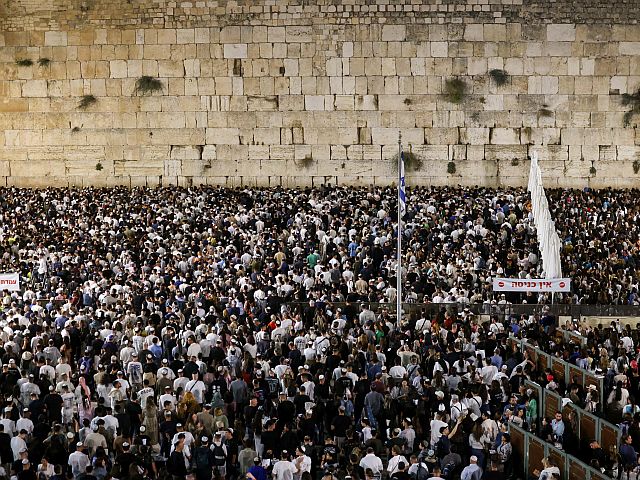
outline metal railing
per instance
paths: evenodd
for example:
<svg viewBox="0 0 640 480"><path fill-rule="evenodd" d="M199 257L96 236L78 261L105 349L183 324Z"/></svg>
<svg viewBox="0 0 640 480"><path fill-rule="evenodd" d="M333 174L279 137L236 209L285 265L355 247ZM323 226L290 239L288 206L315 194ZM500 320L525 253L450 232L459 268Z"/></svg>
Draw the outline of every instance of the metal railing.
<svg viewBox="0 0 640 480"><path fill-rule="evenodd" d="M534 470L542 470L542 458L549 458L557 465L560 471L560 480L571 480L575 479L586 480L604 480L612 477L588 465L579 459L571 455L513 424L509 424L509 431L513 448L513 461L524 462L516 466L516 471L524 474L524 478L536 477Z"/></svg>
<svg viewBox="0 0 640 480"><path fill-rule="evenodd" d="M640 317L640 306L632 305L586 305L564 304L483 304L443 303L403 303L403 311L405 315L436 315L445 311L454 315L467 309L475 315L502 315L513 316L541 314L547 311L556 317L565 316L576 318L591 316L614 317ZM321 306L329 306L333 308L344 308L350 305L355 305L359 309L361 305L366 305L376 314L386 309L391 315L395 315L395 304L389 303L375 303L363 301L355 302L317 302L311 307L309 302L288 302L287 305L292 309L303 311L309 308L317 308Z"/></svg>

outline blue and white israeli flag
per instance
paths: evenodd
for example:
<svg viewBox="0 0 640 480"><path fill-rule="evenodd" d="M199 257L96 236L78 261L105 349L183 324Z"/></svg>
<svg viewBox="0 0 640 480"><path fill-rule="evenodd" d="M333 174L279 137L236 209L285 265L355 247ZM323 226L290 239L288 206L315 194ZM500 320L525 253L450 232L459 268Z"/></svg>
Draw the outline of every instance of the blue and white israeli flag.
<svg viewBox="0 0 640 480"><path fill-rule="evenodd" d="M406 212L406 202L405 179L405 171L404 158L404 154L401 150L400 159L400 170L399 189L399 193L398 191L401 212L401 216L404 216Z"/></svg>

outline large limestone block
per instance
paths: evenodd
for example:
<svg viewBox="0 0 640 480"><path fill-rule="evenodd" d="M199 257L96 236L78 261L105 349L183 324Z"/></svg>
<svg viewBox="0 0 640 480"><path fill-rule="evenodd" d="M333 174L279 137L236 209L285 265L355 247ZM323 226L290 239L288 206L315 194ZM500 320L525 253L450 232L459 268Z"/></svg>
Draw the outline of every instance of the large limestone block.
<svg viewBox="0 0 640 480"><path fill-rule="evenodd" d="M173 146L170 150L170 159L193 160L200 159L202 154L201 149L193 146L180 146Z"/></svg>
<svg viewBox="0 0 640 480"><path fill-rule="evenodd" d="M445 145L456 144L463 140L461 138L459 141L459 135L462 131L456 128L424 128L426 143L430 145Z"/></svg>
<svg viewBox="0 0 640 480"><path fill-rule="evenodd" d="M488 160L500 160L525 159L527 156L527 145L485 145L485 158Z"/></svg>
<svg viewBox="0 0 640 480"><path fill-rule="evenodd" d="M265 160L269 158L269 145L248 145L248 156L250 160Z"/></svg>
<svg viewBox="0 0 640 480"><path fill-rule="evenodd" d="M44 178L42 177L64 176L66 166L64 160L54 161L44 160L40 161L32 160L27 162L21 161L11 161L10 163L11 175L17 177L23 177ZM37 172L37 176L33 174Z"/></svg>
<svg viewBox="0 0 640 480"><path fill-rule="evenodd" d="M371 129L372 133L372 143L380 145L397 145L399 137L398 135L401 130L402 134L402 140L404 144L420 145L424 144L424 129L420 128L408 128L400 130L396 128L382 128L378 127Z"/></svg>
<svg viewBox="0 0 640 480"><path fill-rule="evenodd" d="M279 96L248 96L247 99L247 107L249 111L278 111L279 107Z"/></svg>
<svg viewBox="0 0 640 480"><path fill-rule="evenodd" d="M640 42L620 42L618 51L620 55L626 55L637 56L640 52Z"/></svg>
<svg viewBox="0 0 640 480"><path fill-rule="evenodd" d="M270 148L269 158L276 160L291 160L295 158L295 150L296 146L292 145L272 145L268 148Z"/></svg>
<svg viewBox="0 0 640 480"><path fill-rule="evenodd" d="M325 111L325 100L324 96L320 95L305 95L304 100L305 98L305 110L310 111Z"/></svg>
<svg viewBox="0 0 640 480"><path fill-rule="evenodd" d="M205 160L213 160L217 158L216 150L216 146L214 145L205 145L203 146L202 155L202 159Z"/></svg>
<svg viewBox="0 0 640 480"><path fill-rule="evenodd" d="M489 128L475 128L471 127L469 128L464 128L460 129L461 142L466 144L475 145L483 145L489 143Z"/></svg>
<svg viewBox="0 0 640 480"><path fill-rule="evenodd" d="M109 63L109 74L110 78L128 78L128 65L127 61L123 60L111 60Z"/></svg>
<svg viewBox="0 0 640 480"><path fill-rule="evenodd" d="M314 38L313 35L313 27L308 25L291 25L286 27L285 37L287 43L306 43L313 42Z"/></svg>
<svg viewBox="0 0 640 480"><path fill-rule="evenodd" d="M26 80L22 86L22 97L47 97L47 84L46 80Z"/></svg>
<svg viewBox="0 0 640 480"><path fill-rule="evenodd" d="M612 128L590 128L583 130L584 134L584 145L611 145L613 140L612 135Z"/></svg>
<svg viewBox="0 0 640 480"><path fill-rule="evenodd" d="M246 43L232 43L224 45L224 58L248 58L248 48Z"/></svg>
<svg viewBox="0 0 640 480"><path fill-rule="evenodd" d="M406 37L406 25L384 25L382 31L382 41L385 42L399 41L400 42L405 41Z"/></svg>
<svg viewBox="0 0 640 480"><path fill-rule="evenodd" d="M158 62L159 76L162 77L185 77L185 69L183 61L164 61L162 60Z"/></svg>
<svg viewBox="0 0 640 480"><path fill-rule="evenodd" d="M169 59L171 55L170 49L165 45L154 45L144 44L143 59L150 60Z"/></svg>
<svg viewBox="0 0 640 480"><path fill-rule="evenodd" d="M68 42L67 32L61 31L49 31L45 33L45 46L67 46Z"/></svg>
<svg viewBox="0 0 640 480"><path fill-rule="evenodd" d="M466 24L464 32L464 41L484 41L484 29L482 24Z"/></svg>
<svg viewBox="0 0 640 480"><path fill-rule="evenodd" d="M356 110L373 111L378 110L378 95L356 95L355 100Z"/></svg>
<svg viewBox="0 0 640 480"><path fill-rule="evenodd" d="M571 42L576 40L576 26L573 24L548 24L547 27L547 32L546 39L549 41L558 41L563 42L567 41Z"/></svg>
<svg viewBox="0 0 640 480"><path fill-rule="evenodd" d="M276 127L270 128L256 128L253 130L254 136L254 142L256 143L269 145L274 144L279 144L281 136L280 132L280 128Z"/></svg>
<svg viewBox="0 0 640 480"><path fill-rule="evenodd" d="M503 145L520 144L520 133L519 129L515 128L492 128L490 134L490 143L494 145Z"/></svg>
<svg viewBox="0 0 640 480"><path fill-rule="evenodd" d="M241 40L241 31L240 27L236 25L226 26L221 29L220 34L220 43L239 43Z"/></svg>
<svg viewBox="0 0 640 480"><path fill-rule="evenodd" d="M448 55L448 43L446 42L431 42L431 56L434 57L447 57Z"/></svg>
<svg viewBox="0 0 640 480"><path fill-rule="evenodd" d="M223 145L240 145L240 133L238 128L206 128L206 144Z"/></svg>
<svg viewBox="0 0 640 480"><path fill-rule="evenodd" d="M31 175L19 176L14 175L14 174L6 179L6 186L10 187L31 188L41 188L60 187L67 188L69 185L69 181L68 177L63 175L64 169L58 175L36 176ZM88 183L92 183L91 179Z"/></svg>
<svg viewBox="0 0 640 480"><path fill-rule="evenodd" d="M268 42L273 43L284 43L286 40L286 31L285 27L268 27L268 33L267 31L268 38Z"/></svg>

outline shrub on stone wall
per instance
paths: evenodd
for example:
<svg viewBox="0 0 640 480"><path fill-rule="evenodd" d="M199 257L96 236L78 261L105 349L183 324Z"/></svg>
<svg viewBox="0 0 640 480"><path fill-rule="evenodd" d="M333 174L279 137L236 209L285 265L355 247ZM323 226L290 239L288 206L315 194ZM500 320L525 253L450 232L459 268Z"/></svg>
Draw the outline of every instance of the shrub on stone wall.
<svg viewBox="0 0 640 480"><path fill-rule="evenodd" d="M631 122L636 114L640 114L640 87L635 93L631 94L621 94L621 104L627 107L631 107L629 111L626 112L623 118L623 123L625 127L630 126Z"/></svg>
<svg viewBox="0 0 640 480"><path fill-rule="evenodd" d="M156 92L160 92L163 90L163 86L162 82L158 79L150 76L143 76L136 80L135 86L134 93L143 95L152 94Z"/></svg>
<svg viewBox="0 0 640 480"><path fill-rule="evenodd" d="M445 88L444 93L447 100L451 103L458 104L462 102L466 94L467 88L466 84L463 80L456 78L451 79L447 79L445 83Z"/></svg>
<svg viewBox="0 0 640 480"><path fill-rule="evenodd" d="M423 162L422 158L411 151L404 151L403 154L404 160L405 172L417 171L421 170L423 166ZM398 165L398 155L396 154L391 159L393 167L393 171L397 173Z"/></svg>
<svg viewBox="0 0 640 480"><path fill-rule="evenodd" d="M493 69L489 71L489 75L498 87L505 85L508 81L509 75L505 70L499 69Z"/></svg>
<svg viewBox="0 0 640 480"><path fill-rule="evenodd" d="M93 95L84 95L81 99L78 105L78 109L84 110L88 108L90 106L96 103L97 103L97 98Z"/></svg>

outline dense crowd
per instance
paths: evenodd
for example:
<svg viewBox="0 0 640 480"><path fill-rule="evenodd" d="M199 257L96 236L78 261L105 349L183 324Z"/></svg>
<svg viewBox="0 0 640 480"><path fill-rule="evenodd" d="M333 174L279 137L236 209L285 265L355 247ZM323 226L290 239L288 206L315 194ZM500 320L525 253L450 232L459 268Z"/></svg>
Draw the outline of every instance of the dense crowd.
<svg viewBox="0 0 640 480"><path fill-rule="evenodd" d="M514 423L562 444L564 437L537 418L536 402L523 383L528 378L573 394L572 385L557 385L505 342L511 333L550 346L555 319L547 311L528 316L500 315L483 324L464 306L472 304L546 303L547 295L495 295L490 288L493 276L536 277L543 273L525 191L472 188L415 189L409 192L403 230L403 298L406 302L439 304L433 314L411 313L396 321L395 191L391 189L170 189L3 190L0 199L0 271L21 273L22 291L2 293L0 319L0 403L0 461L5 477L84 480L157 478L314 480L318 478L450 480L511 477L519 466L510 442L509 425ZM560 301L588 303L604 294L609 302L635 303L635 210L625 192L552 192L557 205L571 204L571 208L553 208L564 241L566 274L576 277L576 291ZM636 393L630 369L623 380L617 364L609 364L596 342L582 353L592 359L589 368L604 365L622 414L627 406L617 392ZM558 478L557 468L547 459L539 472L540 480ZM609 359L619 354L615 340L603 344ZM627 351L629 369L635 361L634 342ZM575 400L588 404L588 392L579 392Z"/></svg>

